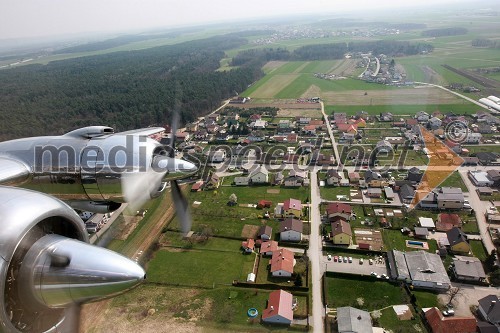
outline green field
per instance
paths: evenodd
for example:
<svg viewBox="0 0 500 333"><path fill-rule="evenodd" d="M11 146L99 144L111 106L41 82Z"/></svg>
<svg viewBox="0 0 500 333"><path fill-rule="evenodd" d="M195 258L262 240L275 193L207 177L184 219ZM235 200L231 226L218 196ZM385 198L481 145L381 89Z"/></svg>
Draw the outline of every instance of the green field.
<svg viewBox="0 0 500 333"><path fill-rule="evenodd" d="M383 112L390 112L396 115L412 115L419 111L433 112L437 110L443 113L452 112L456 114L474 114L481 108L471 103L467 103L463 104L444 104L406 105L364 105L360 106L352 105L331 105L325 106L325 112L329 113L338 112L344 112L350 115L354 115L359 111L365 111L372 115L377 115Z"/></svg>
<svg viewBox="0 0 500 333"><path fill-rule="evenodd" d="M483 241L477 240L470 240L469 242L473 255L482 261L485 261L488 255L482 242Z"/></svg>
<svg viewBox="0 0 500 333"><path fill-rule="evenodd" d="M175 285L211 287L215 284L229 284L234 280L246 280L247 275L250 271L256 255L245 255L237 248L232 252L227 251L195 250L172 251L163 249L156 252L154 257L148 264L147 271L148 281Z"/></svg>

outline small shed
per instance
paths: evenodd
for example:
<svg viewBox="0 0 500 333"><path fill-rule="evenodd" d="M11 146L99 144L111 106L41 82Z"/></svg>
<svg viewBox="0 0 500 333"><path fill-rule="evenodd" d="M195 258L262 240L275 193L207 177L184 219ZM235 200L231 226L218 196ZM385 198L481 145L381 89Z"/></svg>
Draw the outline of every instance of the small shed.
<svg viewBox="0 0 500 333"><path fill-rule="evenodd" d="M427 228L423 227L415 227L414 232L415 237L418 238L423 239L427 239L429 232Z"/></svg>
<svg viewBox="0 0 500 333"><path fill-rule="evenodd" d="M435 226L434 222L432 218L423 217L419 217L419 223L421 227L429 229L434 229L435 227Z"/></svg>
<svg viewBox="0 0 500 333"><path fill-rule="evenodd" d="M253 273L249 273L247 276L247 282L255 283L256 275Z"/></svg>

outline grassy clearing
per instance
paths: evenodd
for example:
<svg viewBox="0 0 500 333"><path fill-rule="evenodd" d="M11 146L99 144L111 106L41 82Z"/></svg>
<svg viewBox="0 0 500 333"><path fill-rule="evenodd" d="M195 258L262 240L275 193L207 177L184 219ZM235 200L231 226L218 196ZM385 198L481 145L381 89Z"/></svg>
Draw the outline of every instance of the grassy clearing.
<svg viewBox="0 0 500 333"><path fill-rule="evenodd" d="M456 187L461 188L463 192L468 192L468 190L459 173L458 171L454 172L439 185L439 186L446 187Z"/></svg>
<svg viewBox="0 0 500 333"><path fill-rule="evenodd" d="M350 187L339 187L341 186L334 187L330 186L326 186L324 187L320 187L320 194L322 199L327 200L338 200L337 195L343 195L347 197L348 199L350 196Z"/></svg>
<svg viewBox="0 0 500 333"><path fill-rule="evenodd" d="M422 322L419 317L414 314L413 310L413 315L417 320L409 320L403 321L399 320L392 307L381 311L381 316L378 321L382 327L393 330L400 330L400 332L418 333L422 332L423 328Z"/></svg>
<svg viewBox="0 0 500 333"><path fill-rule="evenodd" d="M417 300L417 304L420 308L433 307L439 307L439 302L436 293L433 293L428 291L417 290L412 292L415 296Z"/></svg>
<svg viewBox="0 0 500 333"><path fill-rule="evenodd" d="M469 242L473 255L482 261L485 261L488 255L482 242L483 241L477 240L470 240Z"/></svg>
<svg viewBox="0 0 500 333"><path fill-rule="evenodd" d="M330 114L334 112L345 112L350 115L354 115L359 111L365 111L372 115L377 115L382 112L390 112L396 115L412 115L420 111L433 112L437 110L443 113L452 112L456 114L474 114L481 108L471 103L466 104L436 104L414 105L362 105L358 106L354 105L325 105L325 112Z"/></svg>
<svg viewBox="0 0 500 333"><path fill-rule="evenodd" d="M470 146L464 146L469 150L470 154L474 154L480 152L491 152L500 153L500 146L492 145L468 145Z"/></svg>
<svg viewBox="0 0 500 333"><path fill-rule="evenodd" d="M148 264L147 271L149 281L159 283L178 284L186 286L196 286L209 287L219 284L229 284L234 280L246 280L246 275L252 271L247 271L247 263L252 263L256 255L244 255L240 251L230 252L208 251L199 250L179 251L159 250Z"/></svg>
<svg viewBox="0 0 500 333"><path fill-rule="evenodd" d="M338 278L326 277L326 290L328 306L332 308L346 306L351 306L368 311L372 311L393 305L409 303L409 298L404 289L384 281L361 280L345 278ZM360 305L356 299L363 298L363 304Z"/></svg>

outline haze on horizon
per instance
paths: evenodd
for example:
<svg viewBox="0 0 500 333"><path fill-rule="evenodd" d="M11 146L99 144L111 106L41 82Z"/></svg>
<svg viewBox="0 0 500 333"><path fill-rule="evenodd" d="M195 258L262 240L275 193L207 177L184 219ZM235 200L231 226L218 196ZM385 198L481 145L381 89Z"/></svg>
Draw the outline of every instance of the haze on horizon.
<svg viewBox="0 0 500 333"><path fill-rule="evenodd" d="M0 39L11 39L56 36L73 34L107 32L120 32L156 28L199 25L208 23L233 22L241 19L267 18L291 15L319 13L326 14L339 14L349 11L362 10L362 14L373 8L396 10L403 7L422 6L471 2L470 0L421 0L416 1L382 0L376 2L372 0L355 0L348 2L340 0L255 0L236 5L234 0L213 0L209 1L199 0L183 1L161 0L88 0L84 1L52 0L41 1L37 0L7 0L0 6Z"/></svg>

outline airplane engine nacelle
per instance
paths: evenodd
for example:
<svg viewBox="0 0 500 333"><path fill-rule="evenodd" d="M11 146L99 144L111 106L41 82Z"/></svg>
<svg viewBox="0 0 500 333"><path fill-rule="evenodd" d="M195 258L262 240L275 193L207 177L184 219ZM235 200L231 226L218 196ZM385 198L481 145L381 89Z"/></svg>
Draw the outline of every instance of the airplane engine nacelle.
<svg viewBox="0 0 500 333"><path fill-rule="evenodd" d="M60 332L65 318L65 308L74 304L78 304L114 295L131 288L144 279L145 273L139 266L129 259L106 249L96 247L88 244L88 235L81 219L67 204L46 194L24 189L0 186L0 292L3 296L0 301L0 332Z"/></svg>

